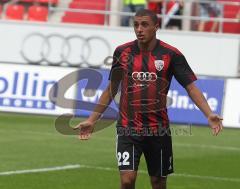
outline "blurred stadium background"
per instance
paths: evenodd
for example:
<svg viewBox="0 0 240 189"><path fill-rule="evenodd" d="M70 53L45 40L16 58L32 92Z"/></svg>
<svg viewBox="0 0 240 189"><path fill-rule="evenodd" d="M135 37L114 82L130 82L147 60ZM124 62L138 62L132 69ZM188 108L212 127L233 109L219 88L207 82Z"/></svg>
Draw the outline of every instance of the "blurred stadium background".
<svg viewBox="0 0 240 189"><path fill-rule="evenodd" d="M105 115L106 119L99 122L98 126L105 129L95 133L90 141L79 142L76 136L59 134L55 128L55 121L58 116L67 113L78 116L71 122L72 126L89 115L90 106L86 108L81 106L81 102L96 103L106 85L114 49L120 44L135 39L134 33L131 27L131 18L129 26L122 26L121 21L128 16L132 17L135 12L123 12L124 1L118 0L1 0L0 5L0 90L0 147L1 151L0 160L0 189L36 189L40 188L75 189L118 188L119 180L115 155L115 132L114 123L117 110L117 103L113 102ZM217 137L213 137L201 112L196 108L183 89L173 80L168 96L173 100L169 110L173 135L175 174L169 177L169 188L180 189L198 189L202 188L211 189L240 188L239 164L240 154L240 111L239 107L240 85L240 0L227 0L207 1L187 0L182 2L170 0L158 3L150 2L143 5L158 12L161 27L157 34L158 38L179 48L185 55L189 63L199 78L197 84L204 93L213 111L224 116L224 132ZM141 161L139 176L136 188L146 189L150 187L145 162ZM49 100L49 93L51 86L66 76L71 76L72 83L60 83L54 91L54 102ZM65 98L78 100L79 107L76 101L66 101L67 106L56 106L57 101L62 96L60 88L68 88ZM209 4L208 11L212 11L213 7L218 7L218 12L202 17L200 3ZM93 82L96 86L96 91L84 91L87 81ZM181 27L168 27L172 19L180 21ZM199 29L200 23L204 23L204 28Z"/></svg>

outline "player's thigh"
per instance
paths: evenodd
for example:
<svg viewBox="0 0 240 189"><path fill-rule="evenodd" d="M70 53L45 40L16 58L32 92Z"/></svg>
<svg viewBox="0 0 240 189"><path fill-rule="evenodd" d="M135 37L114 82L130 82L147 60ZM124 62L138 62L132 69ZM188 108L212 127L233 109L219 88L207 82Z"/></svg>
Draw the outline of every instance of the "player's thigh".
<svg viewBox="0 0 240 189"><path fill-rule="evenodd" d="M116 150L116 155L118 163L119 170L122 171L137 171L142 153L142 149L140 143L136 140L129 136L119 136L117 137Z"/></svg>
<svg viewBox="0 0 240 189"><path fill-rule="evenodd" d="M120 171L120 176L121 184L123 185L127 184L128 185L134 185L137 177L137 171L131 171L125 170L127 171Z"/></svg>
<svg viewBox="0 0 240 189"><path fill-rule="evenodd" d="M145 143L145 146L143 151L146 161L149 175L155 177L165 177L169 174L173 173L173 160L172 145L171 136L159 136L155 137L148 137Z"/></svg>

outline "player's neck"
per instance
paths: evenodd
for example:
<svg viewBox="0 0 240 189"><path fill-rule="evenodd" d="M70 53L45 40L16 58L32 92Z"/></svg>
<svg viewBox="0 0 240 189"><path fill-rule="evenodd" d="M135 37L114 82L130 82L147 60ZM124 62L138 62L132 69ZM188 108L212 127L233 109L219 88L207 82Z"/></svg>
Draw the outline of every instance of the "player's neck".
<svg viewBox="0 0 240 189"><path fill-rule="evenodd" d="M138 42L138 46L141 51L151 51L155 48L157 41L157 40L158 39L154 38L147 43L142 43Z"/></svg>

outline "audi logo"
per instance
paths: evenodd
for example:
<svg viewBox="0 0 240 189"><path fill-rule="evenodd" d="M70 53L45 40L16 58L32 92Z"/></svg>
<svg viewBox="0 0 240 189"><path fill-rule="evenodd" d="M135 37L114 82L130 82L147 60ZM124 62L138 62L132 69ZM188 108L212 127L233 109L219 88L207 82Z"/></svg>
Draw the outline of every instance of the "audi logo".
<svg viewBox="0 0 240 189"><path fill-rule="evenodd" d="M132 75L133 80L144 81L156 81L157 79L157 74L153 72L133 72Z"/></svg>
<svg viewBox="0 0 240 189"><path fill-rule="evenodd" d="M40 33L32 33L24 38L21 47L20 53L24 60L31 64L43 64L59 66L63 64L67 64L69 66L79 66L98 67L102 66L105 59L111 55L111 47L107 40L101 37L97 36L85 37L78 35L71 35L66 37L59 34L54 34L44 35Z"/></svg>

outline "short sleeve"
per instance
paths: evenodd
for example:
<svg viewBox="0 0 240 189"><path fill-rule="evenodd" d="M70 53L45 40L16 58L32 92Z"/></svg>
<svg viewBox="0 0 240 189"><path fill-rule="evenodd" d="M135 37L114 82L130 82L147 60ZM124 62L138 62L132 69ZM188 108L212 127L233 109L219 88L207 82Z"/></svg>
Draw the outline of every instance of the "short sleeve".
<svg viewBox="0 0 240 189"><path fill-rule="evenodd" d="M113 56L113 60L111 69L109 74L109 78L107 78L111 81L118 81L122 79L122 69L120 61L121 53L118 49L115 49Z"/></svg>
<svg viewBox="0 0 240 189"><path fill-rule="evenodd" d="M171 66L172 68L173 74L176 79L184 88L189 84L190 84L196 80L197 80L197 78L189 65L185 57L181 54L174 54L171 62Z"/></svg>

